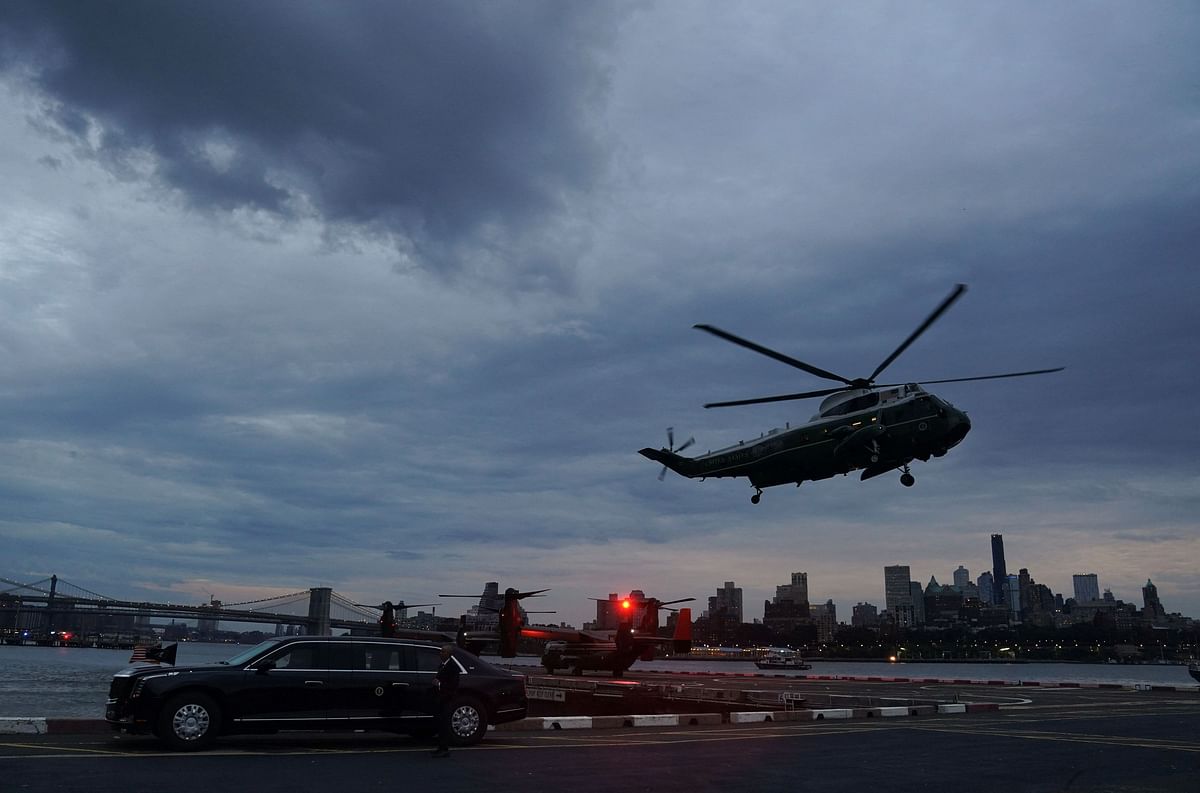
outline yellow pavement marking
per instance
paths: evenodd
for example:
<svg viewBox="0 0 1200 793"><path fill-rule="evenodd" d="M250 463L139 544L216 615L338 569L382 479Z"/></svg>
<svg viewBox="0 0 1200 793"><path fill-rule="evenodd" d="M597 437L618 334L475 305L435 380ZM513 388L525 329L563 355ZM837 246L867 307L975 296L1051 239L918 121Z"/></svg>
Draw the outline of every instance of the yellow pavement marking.
<svg viewBox="0 0 1200 793"><path fill-rule="evenodd" d="M8 742L0 742L0 747L16 749L28 749L65 752L71 752L84 754L121 755L126 753L107 749L94 749L79 747L69 747L58 745L44 746L40 744L30 743Z"/></svg>

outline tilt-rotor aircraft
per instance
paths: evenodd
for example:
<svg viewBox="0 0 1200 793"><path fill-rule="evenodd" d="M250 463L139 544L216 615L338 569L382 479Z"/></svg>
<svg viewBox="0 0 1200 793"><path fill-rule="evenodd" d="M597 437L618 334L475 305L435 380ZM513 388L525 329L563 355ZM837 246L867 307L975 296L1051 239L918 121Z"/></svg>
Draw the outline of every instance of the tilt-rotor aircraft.
<svg viewBox="0 0 1200 793"><path fill-rule="evenodd" d="M400 631L398 627L397 612L403 612L408 608L435 606L440 604L416 604L408 605L402 600L395 604L387 600L379 606L372 606L357 604L366 608L374 608L382 611L378 623L380 627L380 635L389 638L396 637Z"/></svg>
<svg viewBox="0 0 1200 793"><path fill-rule="evenodd" d="M587 670L609 671L618 679L638 660L649 661L654 659L658 647L669 643L676 653L688 653L691 647L691 608L670 609L671 604L694 601L694 597L664 602L651 597L635 602L629 597L620 601L620 620L616 631L580 630L563 628L529 627L521 629L521 636L548 640L541 662L549 674L560 668L570 668L576 676ZM658 636L658 612L664 609L678 612L674 635L670 638ZM640 623L634 628L633 621L635 610L645 607Z"/></svg>
<svg viewBox="0 0 1200 793"><path fill-rule="evenodd" d="M543 626L527 626L518 601L533 597L542 597L546 589L524 592L508 587L500 610L498 631L467 631L464 625L453 638L444 633L393 628L392 636L452 641L477 655L487 644L498 643L500 656L506 658L516 657L518 638L549 640L542 662L551 673L557 668L573 668L575 674L582 674L584 670L605 670L620 678L636 660L653 660L658 646L670 644L675 652L686 653L691 649L691 612L689 608L679 608L675 632L671 638L658 637L658 612L664 609L674 611L671 607L674 603L691 602L694 598L665 601L649 598L634 602L628 597L621 601L621 618L615 631L581 630ZM635 611L645 608L644 616L635 628L633 622ZM437 597L477 598L476 595L442 594ZM554 613L533 611L524 613Z"/></svg>
<svg viewBox="0 0 1200 793"><path fill-rule="evenodd" d="M516 657L517 641L521 636L526 635L525 620L519 605L520 600L533 597L541 597L548 589L523 592L508 587L504 593L502 606L497 611L499 632L465 631L465 620L456 637L456 641L459 645L477 654L485 644L495 642L499 643L499 656L506 658ZM478 598L478 595L442 594L437 597ZM554 613L552 612L525 612L529 613Z"/></svg>
<svg viewBox="0 0 1200 793"><path fill-rule="evenodd" d="M966 285L959 284L907 339L880 363L868 377L851 379L804 362L704 323L693 327L816 376L844 384L836 387L789 394L704 404L705 408L758 404L819 397L824 397L816 415L805 424L770 431L758 438L689 459L677 453L694 443L694 438L675 448L673 430L668 430L668 448L643 448L640 454L687 478L747 477L755 490L750 502L758 504L764 487L820 480L862 469L861 481L898 470L901 484L909 488L916 482L908 465L915 460L928 461L930 457L941 457L964 439L971 427L967 414L925 389L924 385L1029 376L1061 371L1064 367L998 374L903 383L878 384L875 380L963 294Z"/></svg>
<svg viewBox="0 0 1200 793"><path fill-rule="evenodd" d="M501 609L489 609L499 614L499 631L470 631L466 629L466 616L460 617L460 627L456 633L399 627L395 612L405 609L439 604L421 604L407 605L402 601L395 605L388 601L379 606L365 606L380 609L382 613L378 623L381 636L389 638L406 638L453 643L478 655L488 644L499 644L499 655L506 658L515 657L517 641L524 626L524 617L519 606L519 601L529 597L540 597L546 590L523 592L510 588L505 591ZM479 598L478 595L451 594L437 597ZM550 612L525 612L530 613L554 613Z"/></svg>

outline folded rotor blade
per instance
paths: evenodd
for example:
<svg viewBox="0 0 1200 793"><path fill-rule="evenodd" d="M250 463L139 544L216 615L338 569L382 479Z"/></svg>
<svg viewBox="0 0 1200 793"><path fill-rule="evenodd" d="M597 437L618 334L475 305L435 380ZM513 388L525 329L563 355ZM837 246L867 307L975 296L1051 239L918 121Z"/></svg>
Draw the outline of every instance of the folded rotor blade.
<svg viewBox="0 0 1200 793"><path fill-rule="evenodd" d="M896 350L882 362L866 380L871 383L881 373L941 316L961 295L966 289L965 284L958 284L952 292Z"/></svg>
<svg viewBox="0 0 1200 793"><path fill-rule="evenodd" d="M824 370L732 334L708 324L698 324L693 327L707 332L718 337L809 373L825 379L839 381L848 385L852 382L844 377Z"/></svg>

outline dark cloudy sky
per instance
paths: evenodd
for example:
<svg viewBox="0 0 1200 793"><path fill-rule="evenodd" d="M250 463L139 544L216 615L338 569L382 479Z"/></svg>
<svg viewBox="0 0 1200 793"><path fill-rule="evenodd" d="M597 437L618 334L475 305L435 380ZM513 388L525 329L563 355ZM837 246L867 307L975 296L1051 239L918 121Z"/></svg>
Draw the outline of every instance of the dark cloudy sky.
<svg viewBox="0 0 1200 793"><path fill-rule="evenodd" d="M1200 424L1195 417L1200 281L1200 9L1191 4L1065 3L17 2L0 3L0 576L30 581L52 573L110 596L237 601L325 584L354 599L418 601L492 581L552 591L543 605L576 624L595 612L585 598L638 588L663 598L706 597L728 579L743 587L749 616L795 571L807 571L813 600L834 599L844 620L860 599L883 605L883 566L907 562L918 581L990 567L989 534L1005 534L1009 565L1070 596L1071 573L1092 572L1119 597L1141 604L1140 585L1153 578L1168 609L1200 617ZM755 507L746 480L663 480L636 449L664 444L667 425L710 450L811 415L810 402L704 411L703 402L825 387L824 382L691 329L709 322L845 376L867 375L959 281L970 290L886 375L889 380L931 379L1065 365L1055 376L934 387L973 417L972 435L946 458L916 466L917 487L853 477L768 491Z"/></svg>

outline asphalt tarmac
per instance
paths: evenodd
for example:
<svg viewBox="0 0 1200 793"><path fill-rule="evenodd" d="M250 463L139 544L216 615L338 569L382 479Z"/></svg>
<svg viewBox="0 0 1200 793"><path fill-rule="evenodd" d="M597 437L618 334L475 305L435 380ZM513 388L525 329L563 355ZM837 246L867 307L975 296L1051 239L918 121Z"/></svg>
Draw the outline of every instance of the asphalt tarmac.
<svg viewBox="0 0 1200 793"><path fill-rule="evenodd" d="M1200 694L1175 692L1005 688L978 686L880 684L882 694L1001 702L999 711L889 719L575 731L491 732L480 746L454 750L448 759L430 758L431 745L410 738L380 734L287 734L224 738L209 752L180 754L165 752L153 739L99 734L0 736L0 791L71 791L95 793L236 790L261 792L410 790L576 793L640 791L943 791L1200 791ZM828 687L835 695L850 692L839 683L816 681L804 685ZM731 687L775 681L725 679ZM872 687L855 683L856 696Z"/></svg>

